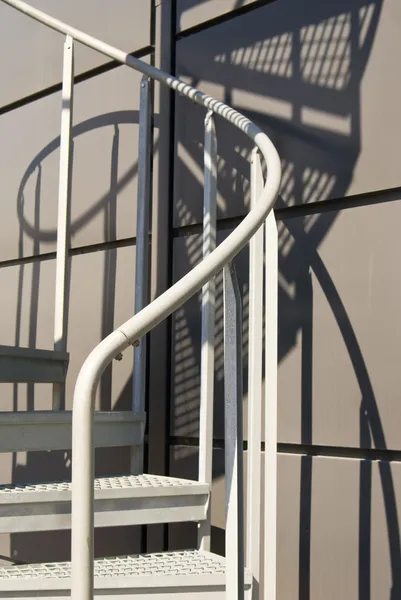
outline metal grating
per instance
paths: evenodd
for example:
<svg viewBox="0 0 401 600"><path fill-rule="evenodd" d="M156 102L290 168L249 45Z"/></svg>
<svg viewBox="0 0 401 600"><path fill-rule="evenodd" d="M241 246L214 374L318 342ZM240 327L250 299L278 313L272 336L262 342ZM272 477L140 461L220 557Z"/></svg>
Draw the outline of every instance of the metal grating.
<svg viewBox="0 0 401 600"><path fill-rule="evenodd" d="M95 577L102 578L148 576L175 576L208 575L224 575L225 571L224 560L220 557L212 554L195 551L178 552L130 556L105 559L99 559L95 561ZM57 579L70 577L70 563L42 563L44 564L0 567L0 580L20 579Z"/></svg>
<svg viewBox="0 0 401 600"><path fill-rule="evenodd" d="M153 488L163 488L180 487L190 485L196 485L199 483L195 481L174 478L150 475L141 475L137 476L127 475L129 476L107 477L103 477L95 479L94 486L96 490L124 489ZM15 493L54 492L58 492L71 491L71 482L53 482L51 483L28 484L22 485L4 485L0 486L0 494Z"/></svg>

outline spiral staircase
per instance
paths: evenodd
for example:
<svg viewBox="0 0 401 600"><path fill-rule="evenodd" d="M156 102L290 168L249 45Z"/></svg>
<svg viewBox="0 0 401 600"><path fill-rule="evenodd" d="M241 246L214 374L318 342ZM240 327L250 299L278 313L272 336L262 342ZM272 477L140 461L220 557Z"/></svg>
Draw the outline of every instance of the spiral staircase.
<svg viewBox="0 0 401 600"><path fill-rule="evenodd" d="M72 481L0 486L0 533L10 533L72 529L71 562L0 566L0 599L71 598L79 600L130 598L158 600L172 598L216 600L220 598L275 600L276 589L277 305L277 231L272 208L280 186L280 158L267 136L241 114L174 77L53 18L18 0L1 0L8 5L65 36L63 71L55 300L54 350L45 350L0 346L0 382L53 383L53 411L0 412L0 452L57 450L72 448ZM74 83L74 44L79 42L143 74L140 97L135 315L106 338L87 357L76 382L72 413L63 409L68 358L66 343L66 310L72 123ZM206 109L204 139L204 192L203 261L153 302L148 303L148 241L150 208L151 144L151 114L150 83L152 79ZM202 341L199 476L197 481L143 474L144 412L146 364L146 334L202 288ZM254 144L250 166L251 208L248 215L225 241L216 246L217 143L215 125L216 115L242 131ZM224 284L224 367L226 507L226 550L224 558L210 552L215 304L215 276L222 271ZM94 559L94 528L175 522L198 522L198 547L187 551ZM242 321L240 295L232 260L248 242L250 247L249 333L249 382L247 511L244 515L242 417ZM132 412L94 412L96 389L104 369L130 346L134 346L134 387ZM131 446L132 471L117 477L94 478L94 447ZM265 452L264 470L266 494L261 495L262 466L261 457L262 422L264 426ZM261 567L265 571L263 595L259 587ZM261 565L262 543L265 562Z"/></svg>

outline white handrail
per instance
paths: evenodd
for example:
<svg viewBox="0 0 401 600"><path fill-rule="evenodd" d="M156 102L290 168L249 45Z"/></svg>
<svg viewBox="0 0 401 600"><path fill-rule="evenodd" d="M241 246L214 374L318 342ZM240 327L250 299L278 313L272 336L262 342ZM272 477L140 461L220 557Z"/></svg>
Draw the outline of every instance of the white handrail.
<svg viewBox="0 0 401 600"><path fill-rule="evenodd" d="M71 595L74 600L93 600L93 487L94 469L93 426L95 393L101 376L108 364L119 354L180 307L231 261L249 241L263 224L274 204L279 188L281 177L281 167L278 153L269 138L247 118L223 103L182 82L178 79L115 48L30 6L20 0L0 0L28 16L53 29L91 48L156 80L219 115L245 133L258 146L267 166L267 176L264 188L259 199L237 228L206 258L178 282L106 338L91 352L81 369L75 386L73 406L73 453L74 459L72 473L72 584Z"/></svg>

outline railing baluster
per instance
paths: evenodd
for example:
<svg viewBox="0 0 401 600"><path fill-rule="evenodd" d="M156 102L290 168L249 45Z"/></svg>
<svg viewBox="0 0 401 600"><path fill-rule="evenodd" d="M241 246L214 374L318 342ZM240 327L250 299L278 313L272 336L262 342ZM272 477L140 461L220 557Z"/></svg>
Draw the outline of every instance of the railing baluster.
<svg viewBox="0 0 401 600"><path fill-rule="evenodd" d="M199 481L210 484L212 480L213 412L214 386L214 352L215 330L215 278L213 278L202 288L202 318L201 351L200 411L199 440ZM213 114L210 110L205 118L204 164L204 203L203 226L203 258L207 257L216 247L216 205L217 183L217 142ZM198 535L198 541L200 549L210 552L210 533L211 527L209 506L207 519L199 524Z"/></svg>
<svg viewBox="0 0 401 600"><path fill-rule="evenodd" d="M278 239L277 228L273 209L267 217L265 224L265 246L266 250L265 263L265 409L265 516L264 539L264 596L265 600L276 600L276 553L277 531L277 362L278 326Z"/></svg>
<svg viewBox="0 0 401 600"><path fill-rule="evenodd" d="M248 371L248 491L247 514L247 565L253 575L253 599L259 599L261 534L260 530L261 518L261 452L262 408L262 365L263 343L263 266L264 230L262 226L250 241L250 272L249 295L249 339L248 346L249 350ZM259 152L256 147L252 152L251 173L251 209L255 206L263 191L263 177Z"/></svg>
<svg viewBox="0 0 401 600"><path fill-rule="evenodd" d="M243 519L243 458L242 405L243 397L242 374L242 314L240 293L233 263L229 263L223 269L224 287L224 375L225 397L225 464L226 486L226 597L231 600L244 600L244 542Z"/></svg>
<svg viewBox="0 0 401 600"><path fill-rule="evenodd" d="M135 313L139 312L148 304L149 282L149 239L151 196L151 105L150 80L146 75L141 78L140 95L138 165L137 225L136 238L135 308ZM144 336L134 350L133 394L132 403L132 410L137 413L145 411L147 338ZM143 448L135 448L131 462L131 471L137 474L143 472Z"/></svg>
<svg viewBox="0 0 401 600"><path fill-rule="evenodd" d="M68 257L71 181L72 155L72 125L74 78L74 39L67 34L64 45L62 99L61 124L60 153L57 231L56 276L55 299L54 336L54 350L66 352L67 340L67 316L68 306L67 301L68 279ZM53 410L60 410L65 404L65 384L55 383L53 387Z"/></svg>

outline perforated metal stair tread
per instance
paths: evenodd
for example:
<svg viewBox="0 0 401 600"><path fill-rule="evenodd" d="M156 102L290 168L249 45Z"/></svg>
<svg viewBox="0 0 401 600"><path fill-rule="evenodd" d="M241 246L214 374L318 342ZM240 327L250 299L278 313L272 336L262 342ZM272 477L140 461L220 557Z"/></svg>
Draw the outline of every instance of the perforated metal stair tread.
<svg viewBox="0 0 401 600"><path fill-rule="evenodd" d="M95 527L103 527L163 523L201 521L206 518L210 490L209 485L190 480L152 475L98 477L94 482L95 496ZM59 482L0 486L0 533L15 533L27 531L47 531L71 528L71 481Z"/></svg>
<svg viewBox="0 0 401 600"><path fill-rule="evenodd" d="M124 589L145 587L149 589L195 585L202 586L225 585L225 559L212 553L195 551L176 552L121 557L105 559L99 559L95 561L95 589L110 589L117 586ZM69 590L70 584L70 563L46 563L29 565L0 567L0 589L6 591L25 589L30 591L43 590ZM250 575L246 570L245 575L246 584L250 586Z"/></svg>
<svg viewBox="0 0 401 600"><path fill-rule="evenodd" d="M125 497L151 497L165 495L207 494L210 486L195 481L177 478L144 474L136 476L131 475L95 478L94 485L96 498ZM29 484L0 485L0 504L10 503L10 495L15 501L30 502L28 500L37 501L40 495L44 501L49 500L49 495L65 500L69 499L71 495L71 481L62 481L58 482Z"/></svg>
<svg viewBox="0 0 401 600"><path fill-rule="evenodd" d="M212 554L193 551L166 553L119 557L95 560L95 577L118 577L146 575L152 576L156 574L163 575L196 575L205 572L212 574L224 574L224 559ZM17 566L8 566L0 568L0 579L22 579L42 578L49 579L70 577L70 562L62 563L48 563Z"/></svg>

